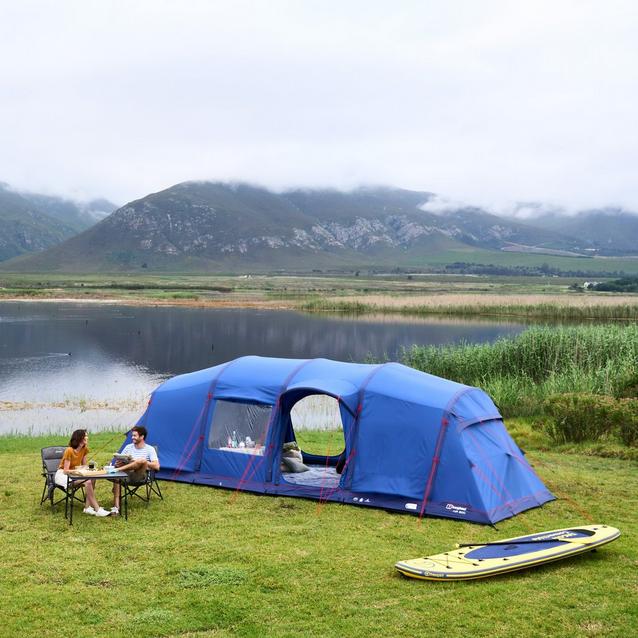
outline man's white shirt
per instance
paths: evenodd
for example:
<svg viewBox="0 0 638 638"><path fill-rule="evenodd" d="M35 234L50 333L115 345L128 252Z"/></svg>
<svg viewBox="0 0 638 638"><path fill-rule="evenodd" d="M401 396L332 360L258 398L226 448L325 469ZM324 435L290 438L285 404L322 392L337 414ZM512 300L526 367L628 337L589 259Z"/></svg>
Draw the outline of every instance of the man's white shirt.
<svg viewBox="0 0 638 638"><path fill-rule="evenodd" d="M121 453L126 455L130 455L135 459L142 459L147 461L154 462L158 460L158 456L154 447L145 443L144 447L138 448L132 443L124 447Z"/></svg>

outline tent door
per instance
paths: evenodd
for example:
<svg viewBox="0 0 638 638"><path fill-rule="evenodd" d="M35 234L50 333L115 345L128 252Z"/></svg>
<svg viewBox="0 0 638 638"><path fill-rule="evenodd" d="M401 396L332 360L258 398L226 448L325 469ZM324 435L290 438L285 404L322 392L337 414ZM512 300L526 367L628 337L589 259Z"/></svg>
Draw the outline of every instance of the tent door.
<svg viewBox="0 0 638 638"><path fill-rule="evenodd" d="M278 421L279 426L272 431L279 433L278 441L273 437L273 444L276 452L273 456L272 473L275 485L283 481L297 485L313 485L328 481L336 487L340 486L342 479L341 473L346 457L346 439L345 434L352 420L353 416L343 401L332 395L310 389L289 391L282 398L281 409ZM284 444L297 442L303 456L302 460L294 458L297 453L293 450L283 451ZM305 466L311 469L302 472ZM295 460L299 461L300 465L296 464Z"/></svg>

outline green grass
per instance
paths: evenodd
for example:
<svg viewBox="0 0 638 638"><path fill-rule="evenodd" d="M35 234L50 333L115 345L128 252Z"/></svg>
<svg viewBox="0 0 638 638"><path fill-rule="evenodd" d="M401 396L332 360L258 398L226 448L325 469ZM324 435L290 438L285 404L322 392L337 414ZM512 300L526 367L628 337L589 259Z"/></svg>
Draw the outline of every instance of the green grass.
<svg viewBox="0 0 638 638"><path fill-rule="evenodd" d="M638 540L638 469L635 462L527 449L528 458L560 500L498 524L498 529L448 520L424 519L334 504L323 505L299 499L261 496L164 481L165 501L132 505L130 520L86 517L78 511L72 528L61 512L40 506L39 447L63 441L55 437L10 437L0 439L0 535L3 545L0 566L0 605L3 636L91 637L170 636L206 637L393 636L630 636L638 630ZM621 539L597 552L536 569L482 581L442 584L402 578L392 567L397 560L444 551L458 542L488 541L534 531L594 522L617 526L623 533ZM112 449L112 433L92 435L93 449ZM98 483L99 502L109 505L107 487ZM534 435L523 422L517 429L532 439Z"/></svg>
<svg viewBox="0 0 638 638"><path fill-rule="evenodd" d="M473 344L442 346L415 346L404 352L402 359L405 364L441 377L480 387L490 394L507 416L538 414L542 411L542 404L549 395L569 392L591 392L599 394L615 395L624 385L632 382L638 375L638 324L621 325L610 324L587 326L546 328L532 328L513 338L503 338L491 344Z"/></svg>
<svg viewBox="0 0 638 638"><path fill-rule="evenodd" d="M338 429L332 430L300 430L296 432L296 438L301 450L309 454L326 455L333 456L341 453L344 448L344 437L343 430Z"/></svg>

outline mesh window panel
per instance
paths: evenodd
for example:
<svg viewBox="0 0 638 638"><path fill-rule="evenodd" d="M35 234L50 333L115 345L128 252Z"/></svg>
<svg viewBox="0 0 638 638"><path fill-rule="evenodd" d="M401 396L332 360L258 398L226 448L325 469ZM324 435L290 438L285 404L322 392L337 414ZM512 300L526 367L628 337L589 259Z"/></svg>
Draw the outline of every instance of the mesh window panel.
<svg viewBox="0 0 638 638"><path fill-rule="evenodd" d="M208 444L210 449L223 449L244 450L251 453L259 454L259 449L263 446L273 406L260 404L218 400L215 406Z"/></svg>

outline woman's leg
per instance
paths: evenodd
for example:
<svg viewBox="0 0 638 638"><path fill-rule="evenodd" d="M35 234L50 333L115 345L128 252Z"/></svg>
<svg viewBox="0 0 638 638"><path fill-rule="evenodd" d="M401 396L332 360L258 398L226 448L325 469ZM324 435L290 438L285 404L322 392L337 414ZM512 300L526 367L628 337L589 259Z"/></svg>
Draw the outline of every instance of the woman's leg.
<svg viewBox="0 0 638 638"><path fill-rule="evenodd" d="M90 506L94 508L97 511L100 507L95 497L94 488L94 481L88 481L85 483L86 495L86 500Z"/></svg>

